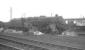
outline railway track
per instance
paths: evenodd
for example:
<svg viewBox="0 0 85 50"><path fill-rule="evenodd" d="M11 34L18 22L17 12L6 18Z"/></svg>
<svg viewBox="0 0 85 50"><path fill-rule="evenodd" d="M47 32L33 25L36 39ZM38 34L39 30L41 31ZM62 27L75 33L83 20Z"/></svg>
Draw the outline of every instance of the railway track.
<svg viewBox="0 0 85 50"><path fill-rule="evenodd" d="M13 48L14 48L18 50L34 50L32 49L37 50L47 50L47 49L35 46L31 45L29 45L22 43L9 40L1 38L0 39L0 44Z"/></svg>
<svg viewBox="0 0 85 50"><path fill-rule="evenodd" d="M32 39L30 39L30 37L28 37L28 39L25 38L21 38L22 36L19 38L19 36L16 35L13 35L13 36L12 35L9 35L7 34L7 35L4 34L4 35L0 35L0 44L2 44L2 45L6 45L6 46L12 47L20 50L28 50L29 48L32 48L30 50L33 50L34 49L34 50L84 50L84 48L81 47L78 47L78 46L77 47L68 46L69 45L65 46L65 45L64 46L62 42L60 42L60 43L59 42L55 44L49 42L46 42L46 41L40 41L44 39L39 40L35 38L34 40L33 37L31 37ZM38 38L38 37L37 37ZM40 37L39 38L40 38ZM59 43L59 44L58 43ZM60 44L61 43L61 44ZM31 46L31 47L30 47ZM37 49L36 49L37 48Z"/></svg>

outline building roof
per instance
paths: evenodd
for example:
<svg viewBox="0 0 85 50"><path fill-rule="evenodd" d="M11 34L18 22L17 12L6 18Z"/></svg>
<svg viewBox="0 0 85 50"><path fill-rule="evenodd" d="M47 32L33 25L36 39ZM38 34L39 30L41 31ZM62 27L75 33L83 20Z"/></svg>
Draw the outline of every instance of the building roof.
<svg viewBox="0 0 85 50"><path fill-rule="evenodd" d="M72 18L70 19L64 19L67 20L85 20L85 18Z"/></svg>

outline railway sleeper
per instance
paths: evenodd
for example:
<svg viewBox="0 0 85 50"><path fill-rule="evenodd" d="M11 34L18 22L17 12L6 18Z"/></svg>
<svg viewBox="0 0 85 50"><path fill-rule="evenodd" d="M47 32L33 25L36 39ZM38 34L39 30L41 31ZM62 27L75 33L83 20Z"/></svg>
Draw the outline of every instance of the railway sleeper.
<svg viewBox="0 0 85 50"><path fill-rule="evenodd" d="M44 48L50 50L81 50L83 49L78 49L69 47L56 45L49 44L45 43L39 42L28 40L15 38L12 38L0 37L6 40L8 40L13 43L18 43L22 44L20 43L28 45L36 46L42 48ZM19 48L23 48L23 46L19 45L22 46ZM24 47L26 48L27 48L29 47ZM26 45L24 45L24 46L25 46Z"/></svg>

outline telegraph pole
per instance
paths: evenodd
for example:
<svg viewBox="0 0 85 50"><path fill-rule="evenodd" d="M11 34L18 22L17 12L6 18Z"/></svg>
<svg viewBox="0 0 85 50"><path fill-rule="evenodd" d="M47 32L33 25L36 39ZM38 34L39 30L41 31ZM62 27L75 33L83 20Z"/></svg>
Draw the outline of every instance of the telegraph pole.
<svg viewBox="0 0 85 50"><path fill-rule="evenodd" d="M12 7L10 7L10 21L12 18Z"/></svg>
<svg viewBox="0 0 85 50"><path fill-rule="evenodd" d="M52 18L52 14L51 12L51 16Z"/></svg>
<svg viewBox="0 0 85 50"><path fill-rule="evenodd" d="M25 12L22 16L21 20L22 24L23 28L24 27L25 19Z"/></svg>
<svg viewBox="0 0 85 50"><path fill-rule="evenodd" d="M51 9L51 18L53 16L52 11Z"/></svg>

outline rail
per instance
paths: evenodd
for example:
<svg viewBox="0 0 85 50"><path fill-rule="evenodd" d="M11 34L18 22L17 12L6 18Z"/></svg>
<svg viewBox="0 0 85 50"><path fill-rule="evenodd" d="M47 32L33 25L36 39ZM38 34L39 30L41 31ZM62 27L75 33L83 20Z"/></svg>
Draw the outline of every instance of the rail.
<svg viewBox="0 0 85 50"><path fill-rule="evenodd" d="M85 48L83 46L74 44L74 45L71 43L63 42L65 41L61 42L58 38L58 40L52 37L46 38L46 36L42 37L44 36L37 37L39 36L30 36L27 38L24 37L26 36L21 36L17 35L13 34L15 35L11 34L3 34L5 35L0 35L0 39L2 39L4 40L1 40L0 41L0 44L11 46L12 46L18 49L22 49L26 47L27 49L27 45L38 46L36 47L44 48L48 50L71 50L69 49L74 50L84 50ZM5 43L7 42L3 43L5 42L1 42L1 41L5 40L6 41L9 41L9 42ZM49 41L49 39L50 39L50 40ZM7 43L8 43L8 44L7 45ZM16 43L16 44L15 45L15 43ZM21 44L22 44L22 45L21 46ZM25 47L25 45L26 45L26 46Z"/></svg>

